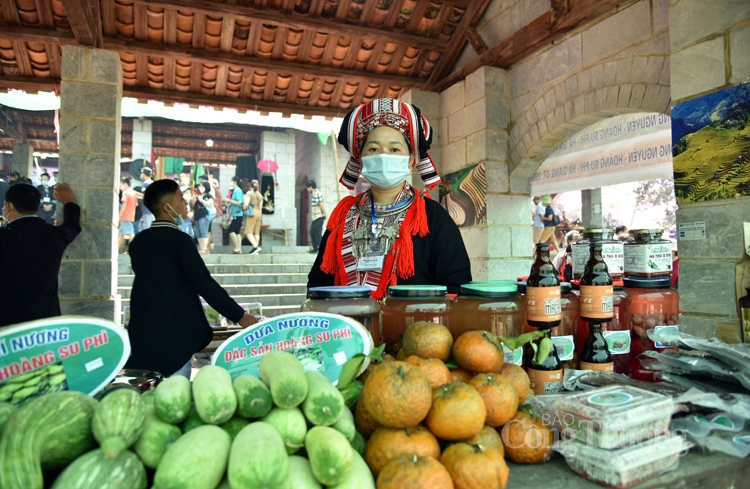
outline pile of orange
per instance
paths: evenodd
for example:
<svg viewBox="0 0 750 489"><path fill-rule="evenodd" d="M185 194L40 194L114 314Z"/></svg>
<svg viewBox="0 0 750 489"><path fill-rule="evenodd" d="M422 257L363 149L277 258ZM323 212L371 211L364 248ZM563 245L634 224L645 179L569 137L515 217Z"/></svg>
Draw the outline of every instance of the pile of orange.
<svg viewBox="0 0 750 489"><path fill-rule="evenodd" d="M443 325L421 322L410 326L404 334L402 348L396 358L391 357L368 369L355 411L356 428L368 439L364 458L376 478L378 489L444 488L467 489L505 489L509 473L505 459L518 463L542 463L551 457L552 434L544 423L517 408L531 393L528 375L522 368L504 363L503 347L493 334L481 331L468 331L454 341L448 329ZM449 369L445 363L452 359L460 368Z"/></svg>

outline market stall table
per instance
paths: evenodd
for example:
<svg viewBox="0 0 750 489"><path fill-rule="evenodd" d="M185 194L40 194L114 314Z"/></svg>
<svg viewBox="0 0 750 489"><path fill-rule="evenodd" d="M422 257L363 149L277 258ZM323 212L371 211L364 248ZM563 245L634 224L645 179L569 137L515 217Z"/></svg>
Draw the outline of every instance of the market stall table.
<svg viewBox="0 0 750 489"><path fill-rule="evenodd" d="M748 487L750 479L750 459L740 459L719 453L704 454L694 449L680 460L679 466L676 470L631 487L638 489L716 489ZM604 487L587 480L573 472L561 456L556 455L554 459L541 465L520 465L509 462L510 474L507 489L592 489Z"/></svg>

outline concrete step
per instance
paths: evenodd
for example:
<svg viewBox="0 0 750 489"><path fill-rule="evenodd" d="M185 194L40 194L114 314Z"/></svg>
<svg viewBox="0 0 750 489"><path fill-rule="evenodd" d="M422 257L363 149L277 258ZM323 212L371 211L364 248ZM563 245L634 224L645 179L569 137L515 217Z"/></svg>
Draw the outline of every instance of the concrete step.
<svg viewBox="0 0 750 489"><path fill-rule="evenodd" d="M299 308L306 299L306 293L294 293L292 294L280 294L276 295L272 294L252 295L232 295L232 298L239 304L256 302L260 302L263 306L264 314L267 309L276 308L283 306L290 308ZM123 308L129 305L131 298L122 296L122 304ZM287 312L296 312L295 310Z"/></svg>
<svg viewBox="0 0 750 489"><path fill-rule="evenodd" d="M307 274L311 271L312 264L273 264L269 263L253 264L205 264L212 274L268 274L297 273L305 275L305 282ZM133 271L129 263L127 264L118 264L118 275L132 275Z"/></svg>
<svg viewBox="0 0 750 489"><path fill-rule="evenodd" d="M276 246L271 246L270 251L273 254L302 254L309 253L310 247L308 246L278 246L274 245ZM265 250L265 248L262 249Z"/></svg>
<svg viewBox="0 0 750 489"><path fill-rule="evenodd" d="M222 287L232 296L269 296L295 294L306 294L306 283L285 283L283 284L264 284L260 285L252 284L245 284L227 285ZM129 298L132 290L132 286L118 287L117 292L124 298Z"/></svg>
<svg viewBox="0 0 750 489"><path fill-rule="evenodd" d="M248 250L243 249L243 254L218 254L214 253L202 255L204 261L207 265L212 264L313 264L317 256L311 253L289 254L266 254L262 253L255 255L246 254ZM118 264L130 266L130 255L118 255Z"/></svg>
<svg viewBox="0 0 750 489"><path fill-rule="evenodd" d="M243 273L212 273L212 277L222 286L233 285L247 285L305 283L307 282L307 273L260 273L247 272ZM118 276L118 287L131 287L134 281L135 275L131 274L122 274Z"/></svg>

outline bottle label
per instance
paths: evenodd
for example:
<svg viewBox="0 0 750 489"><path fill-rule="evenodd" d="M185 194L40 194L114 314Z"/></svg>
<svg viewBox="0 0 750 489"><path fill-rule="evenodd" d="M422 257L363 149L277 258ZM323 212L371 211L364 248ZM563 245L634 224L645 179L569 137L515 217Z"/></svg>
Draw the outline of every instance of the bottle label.
<svg viewBox="0 0 750 489"><path fill-rule="evenodd" d="M504 358L504 362L512 365L522 366L523 360L523 347L519 347L514 350L511 350L503 344Z"/></svg>
<svg viewBox="0 0 750 489"><path fill-rule="evenodd" d="M624 243L618 242L619 243L603 244L602 249L602 258L607 266L609 273L619 275L624 273Z"/></svg>
<svg viewBox="0 0 750 489"><path fill-rule="evenodd" d="M572 250L572 263L573 273L574 277L579 277L584 273L585 266L589 259L590 255L590 251L588 243L583 244L578 245L574 244L571 246Z"/></svg>
<svg viewBox="0 0 750 489"><path fill-rule="evenodd" d="M613 318L614 308L613 285L603 286L580 285L581 294L580 299L580 313L581 317L600 319L606 319Z"/></svg>
<svg viewBox="0 0 750 489"><path fill-rule="evenodd" d="M526 292L526 299L527 305L526 316L527 320L536 321L559 321L562 319L561 310L561 286L553 287L527 287Z"/></svg>
<svg viewBox="0 0 750 489"><path fill-rule="evenodd" d="M628 245L625 249L625 273L659 275L668 275L672 270L672 252L671 245L667 244L655 243L657 244L648 244Z"/></svg>
<svg viewBox="0 0 750 489"><path fill-rule="evenodd" d="M742 318L742 341L745 343L750 343L750 309L746 308L741 308Z"/></svg>
<svg viewBox="0 0 750 489"><path fill-rule="evenodd" d="M544 394L557 393L563 391L563 369L553 371L537 370L532 368L528 368L527 371L530 381L530 387L535 394Z"/></svg>
<svg viewBox="0 0 750 489"><path fill-rule="evenodd" d="M556 349L559 359L564 362L574 359L575 344L573 335L568 336L555 336L551 337Z"/></svg>
<svg viewBox="0 0 750 489"><path fill-rule="evenodd" d="M677 325L662 325L660 326L658 325L654 327L654 334L660 331L667 332L679 333L679 329ZM665 348L665 345L659 342L655 342L654 345L657 348Z"/></svg>
<svg viewBox="0 0 750 489"><path fill-rule="evenodd" d="M629 331L603 331L603 336L606 340L610 351L612 355L625 354L630 353L631 338Z"/></svg>
<svg viewBox="0 0 750 489"><path fill-rule="evenodd" d="M614 370L613 362L600 364L601 363L592 363L580 361L579 364L579 370L591 370L613 372Z"/></svg>

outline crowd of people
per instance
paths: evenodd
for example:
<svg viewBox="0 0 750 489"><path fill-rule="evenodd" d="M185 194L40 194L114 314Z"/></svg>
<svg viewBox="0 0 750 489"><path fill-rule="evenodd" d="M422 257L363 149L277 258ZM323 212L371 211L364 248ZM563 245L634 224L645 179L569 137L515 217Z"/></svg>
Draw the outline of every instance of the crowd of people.
<svg viewBox="0 0 750 489"><path fill-rule="evenodd" d="M54 188L58 172L53 172L54 177L45 171L40 174L38 179L39 183L36 187L40 195L40 206L37 215L49 224L55 224L56 220L56 213L57 201L54 195ZM19 184L33 185L31 178L20 175L18 171L13 171L8 175L4 170L0 170L0 210L4 204L6 191L13 186Z"/></svg>

